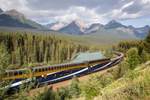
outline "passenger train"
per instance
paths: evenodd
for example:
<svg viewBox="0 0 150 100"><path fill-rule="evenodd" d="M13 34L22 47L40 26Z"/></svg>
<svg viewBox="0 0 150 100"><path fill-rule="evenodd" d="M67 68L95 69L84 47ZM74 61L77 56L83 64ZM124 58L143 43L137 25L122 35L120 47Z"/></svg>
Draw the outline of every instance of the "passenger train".
<svg viewBox="0 0 150 100"><path fill-rule="evenodd" d="M119 52L114 51L113 53L117 55L117 57L112 59L108 58L97 59L93 60L86 61L74 63L63 64L47 66L31 68L29 69L22 69L6 71L3 78L3 81L12 80L14 80L9 90L19 89L19 84L20 86L22 84L23 76L25 81L28 84L32 81L34 80L34 85L47 83L49 84L57 82L68 79L73 77L74 75L79 76L86 74L87 74L104 69L117 64L124 59L124 54ZM31 80L31 75L33 75L33 77Z"/></svg>

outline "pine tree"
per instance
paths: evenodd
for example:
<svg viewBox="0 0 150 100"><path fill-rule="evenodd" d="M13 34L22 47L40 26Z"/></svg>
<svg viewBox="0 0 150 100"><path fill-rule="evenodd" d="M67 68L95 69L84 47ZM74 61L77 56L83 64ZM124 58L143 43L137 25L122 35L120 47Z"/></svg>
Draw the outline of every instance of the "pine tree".
<svg viewBox="0 0 150 100"><path fill-rule="evenodd" d="M76 99L79 95L79 90L78 85L79 81L76 76L75 74L72 79L70 84L69 85L69 92L72 97L76 97Z"/></svg>
<svg viewBox="0 0 150 100"><path fill-rule="evenodd" d="M16 57L14 51L12 51L12 57L11 55L12 60L12 64L15 64L15 61Z"/></svg>
<svg viewBox="0 0 150 100"><path fill-rule="evenodd" d="M59 62L59 44L57 42L56 49L55 56L57 57L55 57L57 62Z"/></svg>
<svg viewBox="0 0 150 100"><path fill-rule="evenodd" d="M20 47L18 47L17 51L16 62L17 65L19 66L17 67L21 66L21 52Z"/></svg>
<svg viewBox="0 0 150 100"><path fill-rule="evenodd" d="M149 32L144 40L143 44L144 46L145 51L150 54L150 29Z"/></svg>
<svg viewBox="0 0 150 100"><path fill-rule="evenodd" d="M7 49L4 43L4 41L3 41L0 46L0 70L2 71L6 69L10 63L10 54L9 54Z"/></svg>
<svg viewBox="0 0 150 100"><path fill-rule="evenodd" d="M138 52L137 48L132 48L128 50L127 53L127 61L130 65L130 69L133 69L131 70L135 69L135 66L136 68L139 63L139 59Z"/></svg>
<svg viewBox="0 0 150 100"><path fill-rule="evenodd" d="M55 46L54 41L53 39L53 44L51 46L51 57L52 63L54 63L54 59L55 55L54 57L55 50Z"/></svg>
<svg viewBox="0 0 150 100"><path fill-rule="evenodd" d="M146 63L144 62L148 61L148 56L147 52L143 49L140 55L140 62L142 63Z"/></svg>
<svg viewBox="0 0 150 100"><path fill-rule="evenodd" d="M47 63L48 61L48 48L47 46L45 51L44 58L44 62Z"/></svg>
<svg viewBox="0 0 150 100"><path fill-rule="evenodd" d="M27 58L25 54L24 59L24 65L27 65Z"/></svg>
<svg viewBox="0 0 150 100"><path fill-rule="evenodd" d="M37 61L37 54L36 47L36 43L34 41L34 51L33 51L31 59L32 63L36 63Z"/></svg>
<svg viewBox="0 0 150 100"><path fill-rule="evenodd" d="M68 43L68 53L67 60L70 60L70 43Z"/></svg>
<svg viewBox="0 0 150 100"><path fill-rule="evenodd" d="M39 57L39 61L42 62L43 60L43 40L41 40L40 45L40 50Z"/></svg>

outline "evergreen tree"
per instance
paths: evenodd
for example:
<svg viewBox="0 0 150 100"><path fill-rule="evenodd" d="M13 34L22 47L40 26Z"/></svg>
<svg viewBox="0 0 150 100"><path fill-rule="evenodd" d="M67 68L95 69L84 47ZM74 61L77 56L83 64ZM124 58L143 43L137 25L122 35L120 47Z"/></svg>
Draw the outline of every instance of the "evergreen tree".
<svg viewBox="0 0 150 100"><path fill-rule="evenodd" d="M68 43L68 53L67 60L70 60L70 43Z"/></svg>
<svg viewBox="0 0 150 100"><path fill-rule="evenodd" d="M144 62L148 61L149 58L147 52L143 49L141 53L140 54L140 62L142 63L146 63Z"/></svg>
<svg viewBox="0 0 150 100"><path fill-rule="evenodd" d="M56 57L56 61L59 62L59 44L57 42L56 49L55 55Z"/></svg>
<svg viewBox="0 0 150 100"><path fill-rule="evenodd" d="M128 60L127 61L130 65L130 69L133 69L131 70L135 69L135 66L136 68L139 63L139 59L138 52L137 48L132 48L127 51L127 56Z"/></svg>
<svg viewBox="0 0 150 100"><path fill-rule="evenodd" d="M79 90L78 85L79 81L76 76L75 74L72 79L70 84L69 85L69 92L72 97L76 97L76 99L79 95Z"/></svg>
<svg viewBox="0 0 150 100"><path fill-rule="evenodd" d="M43 39L40 43L40 50L39 57L39 61L42 62L43 60Z"/></svg>
<svg viewBox="0 0 150 100"><path fill-rule="evenodd" d="M3 41L0 46L0 70L2 71L6 69L7 69L7 67L10 63L10 54L9 54L7 49Z"/></svg>
<svg viewBox="0 0 150 100"><path fill-rule="evenodd" d="M24 65L27 65L27 58L25 54L24 59Z"/></svg>
<svg viewBox="0 0 150 100"><path fill-rule="evenodd" d="M150 53L150 29L149 32L144 40L143 44L144 46L145 51L148 53Z"/></svg>
<svg viewBox="0 0 150 100"><path fill-rule="evenodd" d="M16 62L17 65L19 66L17 67L21 66L21 52L20 47L18 47L17 51Z"/></svg>
<svg viewBox="0 0 150 100"><path fill-rule="evenodd" d="M51 57L52 63L54 63L54 59L55 47L54 41L53 39L53 44L51 46Z"/></svg>
<svg viewBox="0 0 150 100"><path fill-rule="evenodd" d="M37 61L37 54L36 47L36 43L34 41L34 51L33 51L31 59L32 63L36 63Z"/></svg>
<svg viewBox="0 0 150 100"><path fill-rule="evenodd" d="M47 63L48 61L48 48L47 46L45 51L44 58L44 62Z"/></svg>

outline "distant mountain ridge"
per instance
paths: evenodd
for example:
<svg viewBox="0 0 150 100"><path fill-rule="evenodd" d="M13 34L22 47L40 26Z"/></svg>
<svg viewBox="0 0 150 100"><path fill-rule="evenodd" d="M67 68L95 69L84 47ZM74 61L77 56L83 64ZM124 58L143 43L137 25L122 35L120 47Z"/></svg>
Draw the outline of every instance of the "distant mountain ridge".
<svg viewBox="0 0 150 100"><path fill-rule="evenodd" d="M25 28L38 29L47 30L49 29L31 20L26 17L21 13L15 10L16 9L11 9L13 10L2 12L0 15L0 26L15 27L21 27Z"/></svg>

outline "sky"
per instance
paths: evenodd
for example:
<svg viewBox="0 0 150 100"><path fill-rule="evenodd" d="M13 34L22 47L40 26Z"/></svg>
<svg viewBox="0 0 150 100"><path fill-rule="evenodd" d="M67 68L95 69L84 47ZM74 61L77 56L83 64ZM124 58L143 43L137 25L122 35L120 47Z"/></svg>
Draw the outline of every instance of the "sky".
<svg viewBox="0 0 150 100"><path fill-rule="evenodd" d="M20 12L30 19L41 24L46 24L58 21L66 22L66 23L77 18L81 18L85 24L86 24L90 25L94 23L107 24L110 20L115 20L123 24L124 25L131 25L135 27L142 27L146 25L150 25L150 0L0 0L0 8L4 11L14 9Z"/></svg>

